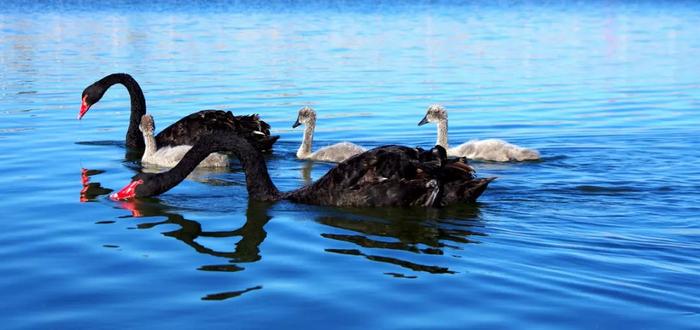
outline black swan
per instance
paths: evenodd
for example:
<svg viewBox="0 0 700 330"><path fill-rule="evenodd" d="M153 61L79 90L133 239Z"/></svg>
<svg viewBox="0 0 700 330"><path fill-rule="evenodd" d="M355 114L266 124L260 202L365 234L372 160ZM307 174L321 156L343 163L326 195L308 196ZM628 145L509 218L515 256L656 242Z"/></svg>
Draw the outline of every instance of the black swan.
<svg viewBox="0 0 700 330"><path fill-rule="evenodd" d="M200 137L216 131L224 131L235 132L249 141L257 149L261 151L269 151L280 136L270 136L270 126L259 118L257 114L253 115L235 116L229 111L215 110L202 110L182 118L163 130L155 136L157 147L184 145L194 145ZM131 113L129 126L126 135L126 147L136 149L144 149L144 141L143 136L139 129L139 125L143 115L146 114L146 105L144 95L141 88L134 78L128 74L122 73L115 73L106 76L85 88L82 94L82 102L78 118L81 119L93 105L99 101L110 87L116 84L121 84L125 86L131 98Z"/></svg>
<svg viewBox="0 0 700 330"><path fill-rule="evenodd" d="M177 185L211 152L229 151L239 159L245 171L247 188L250 200L265 201L289 200L294 202L310 204L353 207L406 206L438 207L460 202L474 202L495 178L476 179L470 166L461 158L448 160L444 148L437 146L429 151L401 146L383 146L359 154L339 164L314 183L290 192L280 192L271 181L264 158L246 140L234 135L215 134L201 138L174 168L164 173L141 173L134 176L132 182L109 197L116 200L157 195L165 192Z"/></svg>

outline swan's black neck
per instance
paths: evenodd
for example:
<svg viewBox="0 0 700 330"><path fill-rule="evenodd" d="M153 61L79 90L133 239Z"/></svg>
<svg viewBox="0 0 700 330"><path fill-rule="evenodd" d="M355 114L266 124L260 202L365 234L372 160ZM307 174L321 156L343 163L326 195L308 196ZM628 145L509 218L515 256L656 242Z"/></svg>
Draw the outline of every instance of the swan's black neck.
<svg viewBox="0 0 700 330"><path fill-rule="evenodd" d="M122 84L127 89L130 96L131 109L130 122L125 139L127 148L142 149L144 148L144 142L143 137L138 127L142 116L146 113L146 104L144 95L142 89L133 77L128 74L122 73L115 73L105 77L98 82L103 85L105 91L114 84Z"/></svg>
<svg viewBox="0 0 700 330"><path fill-rule="evenodd" d="M214 142L204 142L210 144L215 144L219 141L223 142L224 146L217 146L221 150L230 151L239 159L246 175L246 184L249 196L249 199L260 201L276 201L282 199L283 195L276 187L270 178L266 164L262 154L257 150L245 139L231 134L227 134L222 140L216 138Z"/></svg>
<svg viewBox="0 0 700 330"><path fill-rule="evenodd" d="M158 195L171 189L184 180L197 166L204 159L212 152L218 151L215 146L202 143L198 143L186 153L180 162L174 167L168 171L156 174L141 174L133 178L137 179L142 175L149 177L143 188L146 189L144 195L149 196Z"/></svg>
<svg viewBox="0 0 700 330"><path fill-rule="evenodd" d="M182 181L194 170L197 165L211 153L216 152L231 152L239 159L245 171L247 188L250 200L263 201L277 201L288 195L280 193L273 183L269 175L263 155L250 144L247 140L229 132L220 132L202 137L184 156L178 164L167 172L156 174L140 174L134 177L134 182L140 179L144 182L136 188L137 195L141 197L158 195L174 187Z"/></svg>

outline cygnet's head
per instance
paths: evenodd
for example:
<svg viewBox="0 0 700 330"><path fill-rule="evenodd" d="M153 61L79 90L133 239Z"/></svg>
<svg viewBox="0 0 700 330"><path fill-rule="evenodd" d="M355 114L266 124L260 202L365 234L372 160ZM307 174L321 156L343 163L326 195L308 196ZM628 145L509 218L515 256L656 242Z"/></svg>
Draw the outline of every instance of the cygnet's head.
<svg viewBox="0 0 700 330"><path fill-rule="evenodd" d="M303 124L303 125L307 125L315 123L316 119L316 114L314 110L310 107L306 106L302 108L301 108L298 113L298 117L296 121L293 125L292 127L295 128Z"/></svg>
<svg viewBox="0 0 700 330"><path fill-rule="evenodd" d="M434 104L429 106L426 114L422 120L418 123L418 127L428 123L437 122L441 120L447 120L447 113L446 109L442 106L437 104Z"/></svg>
<svg viewBox="0 0 700 330"><path fill-rule="evenodd" d="M153 134L155 127L154 121L152 116L148 114L146 114L142 116L141 121L139 125L139 128L142 133L149 134Z"/></svg>

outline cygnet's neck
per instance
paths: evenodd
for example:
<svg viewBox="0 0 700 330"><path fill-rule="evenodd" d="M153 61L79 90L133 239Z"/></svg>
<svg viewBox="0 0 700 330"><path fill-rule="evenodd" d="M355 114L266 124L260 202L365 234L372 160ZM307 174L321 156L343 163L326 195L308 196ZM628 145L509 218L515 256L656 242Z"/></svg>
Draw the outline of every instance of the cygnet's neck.
<svg viewBox="0 0 700 330"><path fill-rule="evenodd" d="M437 123L437 138L436 145L439 145L446 149L448 149L448 126L447 119L440 119Z"/></svg>
<svg viewBox="0 0 700 330"><path fill-rule="evenodd" d="M145 146L143 157L149 156L154 154L157 150L156 142L154 137L153 132L143 132L143 134Z"/></svg>
<svg viewBox="0 0 700 330"><path fill-rule="evenodd" d="M310 156L312 152L311 152L313 140L313 136L315 127L315 120L312 121L305 125L304 133L302 143L297 152L296 156L301 159L306 158Z"/></svg>

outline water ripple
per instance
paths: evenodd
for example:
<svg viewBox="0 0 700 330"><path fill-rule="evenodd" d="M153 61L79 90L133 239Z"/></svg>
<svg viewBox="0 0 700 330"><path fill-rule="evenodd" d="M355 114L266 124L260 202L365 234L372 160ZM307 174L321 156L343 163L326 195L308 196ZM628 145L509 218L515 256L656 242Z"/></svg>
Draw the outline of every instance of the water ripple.
<svg viewBox="0 0 700 330"><path fill-rule="evenodd" d="M137 327L157 320L159 327L231 328L232 321L242 328L316 327L323 324L352 328L546 328L619 328L696 328L698 318L700 269L697 146L700 124L698 4L691 2L546 3L542 2L473 3L389 1L375 4L330 2L149 2L115 1L104 7L85 2L3 1L0 23L0 148L0 199L4 232L0 239L0 288L9 298L2 307L3 326L12 328ZM174 189L158 197L117 204L106 196L142 170L138 154L123 147L129 119L129 95L123 87L111 88L80 122L75 119L84 87L111 72L129 72L139 81L159 129L194 111L213 108L230 110L237 114L259 113L281 138L266 160L275 183L286 192L318 179L334 165L295 160L302 132L290 128L300 107L311 104L318 112L316 147L347 140L369 147L395 143L427 147L435 143L436 126L416 127L430 103L441 103L449 109L451 145L474 139L498 138L542 151L541 161L516 163L472 162L479 176L498 176L477 204L438 209L338 209L288 203L249 203L241 166L235 160L226 171L197 171Z"/></svg>

